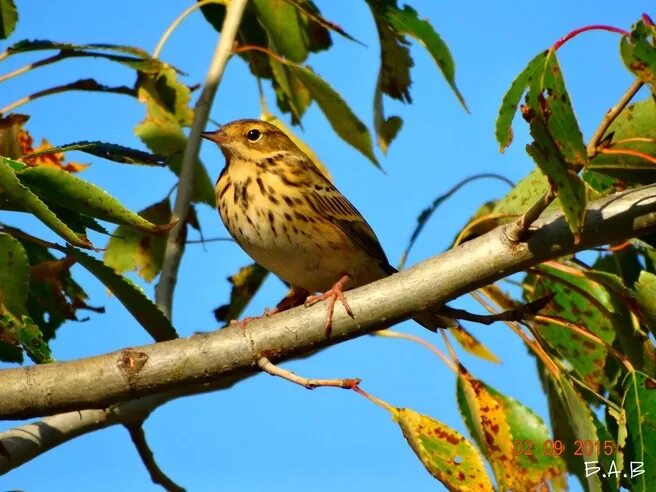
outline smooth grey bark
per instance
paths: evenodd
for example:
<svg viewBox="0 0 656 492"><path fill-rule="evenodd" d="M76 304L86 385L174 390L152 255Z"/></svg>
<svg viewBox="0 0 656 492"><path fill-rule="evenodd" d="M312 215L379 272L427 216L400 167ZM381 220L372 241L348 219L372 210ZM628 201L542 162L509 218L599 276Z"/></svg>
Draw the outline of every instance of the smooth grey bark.
<svg viewBox="0 0 656 492"><path fill-rule="evenodd" d="M211 333L133 348L79 360L12 369L0 372L0 419L18 419L49 415L66 411L106 407L116 402L200 384L215 382L222 377L256 372L256 355L261 354L275 362L287 359L370 332L405 319L431 305L439 305L469 291L544 261L603 244L622 241L653 229L656 224L656 186L649 186L608 197L591 204L586 214L582 241L577 246L561 214L552 215L535 223L536 229L526 243L512 244L506 239L506 225L402 272L349 292L346 296L356 316L352 320L339 305L333 319L332 337L328 338L323 327L326 311L324 302L309 308L296 308L267 319L252 321L244 331L235 326Z"/></svg>
<svg viewBox="0 0 656 492"><path fill-rule="evenodd" d="M263 354L273 361L281 361L373 331L409 317L426 306L444 303L474 289L548 260L604 244L620 242L656 229L656 184L603 198L591 204L587 210L581 244L575 244L561 213L553 214L537 221L527 243L511 244L506 235L507 226L501 226L491 232L388 278L348 292L346 296L355 314L355 319L349 318L339 305L334 313L332 337L326 339L324 327L325 303L308 308L297 308L270 318L250 323L244 334L237 328L227 328L213 333L129 349L75 361L0 371L0 418L11 419L50 415L66 411L71 412L45 418L40 422L19 427L0 434L5 453L0 452L0 474L65 441L100 428L141 418L157 406L173 398L228 387L247 375L256 372L256 354Z"/></svg>

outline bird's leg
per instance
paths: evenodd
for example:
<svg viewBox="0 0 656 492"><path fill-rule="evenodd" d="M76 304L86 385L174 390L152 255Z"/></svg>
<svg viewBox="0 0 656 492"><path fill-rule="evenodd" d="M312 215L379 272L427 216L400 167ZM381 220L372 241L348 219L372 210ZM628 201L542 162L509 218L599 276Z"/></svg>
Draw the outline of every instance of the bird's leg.
<svg viewBox="0 0 656 492"><path fill-rule="evenodd" d="M308 296L309 292L303 289L292 287L285 297L273 309L265 308L263 315L257 316L251 316L244 318L241 320L232 320L230 324L233 325L238 325L241 330L245 329L247 324L252 321L270 317L278 313L301 305Z"/></svg>
<svg viewBox="0 0 656 492"><path fill-rule="evenodd" d="M280 301L274 309L265 309L264 316L269 317L273 315L301 305L310 293L306 290L300 288L292 287L285 297Z"/></svg>
<svg viewBox="0 0 656 492"><path fill-rule="evenodd" d="M338 299L341 302L349 316L354 317L353 313L346 299L343 294L343 288L350 278L349 274L345 274L336 282L331 289L322 294L308 296L305 302L305 306L308 307L320 301L328 299L328 314L325 323L325 328L327 336L330 336L332 328L332 321L335 303Z"/></svg>

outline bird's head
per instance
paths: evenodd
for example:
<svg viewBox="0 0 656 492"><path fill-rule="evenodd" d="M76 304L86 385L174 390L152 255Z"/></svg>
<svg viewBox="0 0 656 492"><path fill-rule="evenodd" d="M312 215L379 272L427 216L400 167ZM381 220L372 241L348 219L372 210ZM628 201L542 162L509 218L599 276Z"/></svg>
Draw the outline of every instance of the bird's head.
<svg viewBox="0 0 656 492"><path fill-rule="evenodd" d="M298 149L285 133L273 125L264 121L248 119L249 120L239 120L223 125L217 131L201 133L202 137L214 142L220 147L227 160L234 158L254 162L265 162L269 158L288 152L298 152Z"/></svg>

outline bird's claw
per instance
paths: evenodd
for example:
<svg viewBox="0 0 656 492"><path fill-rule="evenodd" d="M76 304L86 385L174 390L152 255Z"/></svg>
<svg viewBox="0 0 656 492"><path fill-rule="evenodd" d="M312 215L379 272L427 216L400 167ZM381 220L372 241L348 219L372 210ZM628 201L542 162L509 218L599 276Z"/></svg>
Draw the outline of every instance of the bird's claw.
<svg viewBox="0 0 656 492"><path fill-rule="evenodd" d="M328 300L328 314L325 321L324 327L326 331L326 335L330 336L332 329L332 320L334 312L334 307L337 300L343 305L345 310L349 316L353 318L354 315L343 293L343 287L350 278L349 274L345 274L339 281L335 283L331 289L321 294L308 296L304 304L306 308L324 300Z"/></svg>

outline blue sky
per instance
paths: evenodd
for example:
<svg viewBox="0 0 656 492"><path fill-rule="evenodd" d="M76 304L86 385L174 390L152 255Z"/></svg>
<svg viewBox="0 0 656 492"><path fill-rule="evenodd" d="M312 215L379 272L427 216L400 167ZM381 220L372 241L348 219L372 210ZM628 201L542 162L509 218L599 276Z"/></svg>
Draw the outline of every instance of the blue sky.
<svg viewBox="0 0 656 492"><path fill-rule="evenodd" d="M574 28L599 23L628 28L652 2L585 1L575 2L410 2L424 18L428 18L449 46L456 61L456 79L472 113L465 114L422 46L413 43L412 106L386 101L386 114L400 114L406 123L387 156L379 155L385 174L374 168L364 157L337 138L315 104L304 119L302 136L329 168L337 185L370 222L393 264L398 261L422 209L457 182L476 172L497 172L517 181L534 166L523 149L528 140L520 118L515 125L516 142L502 155L494 138L494 123L501 98L515 76L534 55ZM172 479L191 491L308 490L440 490L440 486L423 468L386 412L351 392L323 388L312 392L261 374L244 381L228 391L176 400L155 411L146 424L147 437L160 465ZM311 377L362 377L364 389L396 406L414 408L466 434L455 403L455 378L431 352L406 342L364 336L306 359L285 364L286 368ZM79 0L17 1L20 21L10 42L28 38L82 43L95 42L129 44L152 50L166 27L191 1L89 2ZM156 490L123 428L115 427L75 439L0 478L0 490ZM129 97L86 93L69 93L35 101L18 110L32 115L27 127L36 140L45 137L53 144L96 139L140 148L132 129L144 117L144 108ZM310 58L309 64L339 91L365 123L371 124L373 91L379 63L375 28L364 2L317 0L321 11L368 47L333 36L334 49ZM584 135L590 136L603 115L632 81L619 59L617 34L593 31L569 42L558 54ZM182 336L217 328L211 311L229 297L227 277L250 260L233 242L189 246L183 261L174 306L174 324ZM104 305L108 313L62 327L52 345L56 359L68 360L150 342L149 337L97 281L79 269L75 270L91 297L90 305ZM475 376L532 408L547 421L547 410L532 358L505 326L470 327L504 362L496 366L462 354L462 360ZM81 176L105 188L137 211L163 198L175 181L168 170L127 166L71 153L70 159L93 163ZM482 202L503 196L508 186L491 180L472 183L441 207L426 227L407 262L411 265L444 250ZM3 84L0 99L2 106L37 90L91 76L106 84L133 84L132 72L105 61L82 59L37 70ZM186 72L188 84L202 83L216 40L215 32L197 12L184 22L167 43L161 57ZM223 122L260 115L256 83L240 60L231 60L211 112L212 120ZM247 314L259 314L285 294L283 284L271 277L252 302ZM215 210L198 208L206 238L227 235ZM213 145L203 144L201 155L213 180L220 172L224 159ZM51 234L36 222L7 216L6 220L51 239ZM0 65L0 74L39 58L25 55L10 58ZM408 322L398 328L427 338L442 346L437 337ZM481 308L465 297L454 305L479 312ZM266 87L270 109L275 107L271 90ZM17 423L2 422L1 430Z"/></svg>

